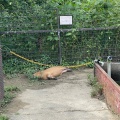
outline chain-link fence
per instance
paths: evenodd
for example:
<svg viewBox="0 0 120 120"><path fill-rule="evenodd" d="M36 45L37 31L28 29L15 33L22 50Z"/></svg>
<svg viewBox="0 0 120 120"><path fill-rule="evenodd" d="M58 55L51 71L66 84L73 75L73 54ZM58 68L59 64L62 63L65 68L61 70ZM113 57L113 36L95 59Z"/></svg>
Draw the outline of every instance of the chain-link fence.
<svg viewBox="0 0 120 120"><path fill-rule="evenodd" d="M65 26L59 24L59 18L62 13L62 9L60 12L56 9L51 9L40 12L42 13L31 11L30 8L28 12L27 10L23 15L22 11L18 12L21 14L17 15L14 13L9 14L5 11L2 11L0 15L0 40L2 44L3 63L3 67L5 71L10 73L12 71L17 72L29 66L33 69L32 66L38 66L36 65L31 65L30 60L41 63L52 65L50 64L56 65L60 64L67 65L77 65L89 61L93 60L99 57L106 61L108 55L113 56L113 61L120 61L120 27L105 27L105 24L107 24L107 21L105 21L105 18L97 18L90 21L90 17L94 16L89 13L75 14L78 13L74 10L64 10L64 15L70 15L73 17L73 21L72 25L63 25ZM10 51L14 52L22 57L21 58L10 53ZM25 57L27 59L21 59Z"/></svg>
<svg viewBox="0 0 120 120"><path fill-rule="evenodd" d="M22 32L22 30L19 34L19 32L12 33L14 32L8 32L5 34L1 36L1 39L3 47L3 60L7 60L12 58L17 59L19 59L15 56L10 54L10 50L22 56L35 61L43 58L42 62L45 64L59 64L59 59L63 59L62 60L62 63L76 64L81 61L88 60L93 60L96 58L100 57L106 60L107 56L111 55L114 59L112 60L117 61L119 61L120 55L119 57L120 49L120 41L119 43L120 35L120 29L118 28L98 28L94 29L90 28L91 29L87 28L85 29L81 29L73 31L69 29L65 30L64 29L60 31L60 49L59 46L58 34L57 36L58 31L46 31L48 30L42 31L34 31L28 32L30 31ZM61 58L60 58L59 54L60 54L59 48L61 51Z"/></svg>
<svg viewBox="0 0 120 120"><path fill-rule="evenodd" d="M15 10L21 14L17 15L15 13L17 12L12 12L12 14L8 14L6 11L2 11L0 15L0 30L1 28L0 35L0 39L3 46L3 59L4 61L9 59L10 60L14 58L15 59L20 59L15 56L10 54L10 51L13 51L20 55L32 60L44 62L42 63L46 64L56 64L63 63L74 64L78 64L82 61L92 60L100 56L104 59L105 58L109 55L113 56L115 61L119 61L119 50L120 28L118 27L104 27L107 23L104 18L98 18L91 20L90 19L93 15L94 14L86 13L76 12L76 10L66 9L66 10L50 9L39 13L39 11L32 11L30 8L23 12L24 11ZM65 16L66 15L70 15L73 17L73 21L72 25L60 25L59 22L59 18L62 14L63 11ZM77 9L78 12L81 9Z"/></svg>

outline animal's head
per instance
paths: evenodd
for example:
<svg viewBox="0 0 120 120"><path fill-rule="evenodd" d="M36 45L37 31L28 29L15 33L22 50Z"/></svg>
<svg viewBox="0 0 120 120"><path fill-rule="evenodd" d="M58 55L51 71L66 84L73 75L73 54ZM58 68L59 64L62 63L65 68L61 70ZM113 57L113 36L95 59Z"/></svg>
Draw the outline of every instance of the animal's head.
<svg viewBox="0 0 120 120"><path fill-rule="evenodd" d="M34 77L41 78L41 72L40 71L35 73L34 72Z"/></svg>

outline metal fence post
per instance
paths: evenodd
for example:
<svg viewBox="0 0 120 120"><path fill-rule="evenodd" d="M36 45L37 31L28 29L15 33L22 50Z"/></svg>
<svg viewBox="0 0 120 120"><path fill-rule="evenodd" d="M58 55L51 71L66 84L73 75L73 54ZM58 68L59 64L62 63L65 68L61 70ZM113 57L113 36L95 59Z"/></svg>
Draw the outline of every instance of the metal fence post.
<svg viewBox="0 0 120 120"><path fill-rule="evenodd" d="M60 29L59 31L60 27L60 25L59 21L60 23L59 18L59 12L57 8L57 17L58 29L58 38L59 42L58 45L59 57L59 63L61 66L62 62L62 55L61 46L60 33Z"/></svg>
<svg viewBox="0 0 120 120"><path fill-rule="evenodd" d="M0 100L3 99L4 95L4 88L3 79L3 75L2 62L2 49L0 44Z"/></svg>

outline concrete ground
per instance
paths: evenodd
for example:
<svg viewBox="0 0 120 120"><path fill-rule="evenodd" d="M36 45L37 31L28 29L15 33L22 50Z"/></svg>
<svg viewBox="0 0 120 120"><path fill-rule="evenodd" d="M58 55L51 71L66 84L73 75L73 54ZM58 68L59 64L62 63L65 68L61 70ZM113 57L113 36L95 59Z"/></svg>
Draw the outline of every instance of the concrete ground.
<svg viewBox="0 0 120 120"><path fill-rule="evenodd" d="M91 86L88 85L87 75L93 73L93 69L85 69L78 71L74 71L71 73L66 73L63 75L59 77L57 81L49 81L50 85L51 84L55 82L55 84L45 88L34 90L36 89L27 89L19 95L16 99L18 101L23 103L25 105L22 105L20 109L18 109L15 111L8 114L10 120L117 120L115 115L111 113L109 109L107 108L106 103L102 101L95 98L91 98ZM13 103L13 107L15 107L14 105Z"/></svg>

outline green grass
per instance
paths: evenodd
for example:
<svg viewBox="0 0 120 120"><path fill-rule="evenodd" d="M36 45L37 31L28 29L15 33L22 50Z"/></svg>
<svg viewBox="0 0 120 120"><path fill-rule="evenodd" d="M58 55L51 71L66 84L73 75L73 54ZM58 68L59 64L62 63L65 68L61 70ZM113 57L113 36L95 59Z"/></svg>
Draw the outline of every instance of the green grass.
<svg viewBox="0 0 120 120"><path fill-rule="evenodd" d="M4 96L3 100L0 101L0 108L6 107L5 106L9 103L10 103L15 96L15 93L21 90L18 90L20 89L14 86L7 86L9 87L5 87L4 90Z"/></svg>
<svg viewBox="0 0 120 120"><path fill-rule="evenodd" d="M0 114L0 120L8 120L10 119L6 116L2 114Z"/></svg>
<svg viewBox="0 0 120 120"><path fill-rule="evenodd" d="M88 79L89 85L91 85L92 86L91 97L95 97L103 95L103 89L102 84L101 86L97 80L98 79L90 75L88 75Z"/></svg>

